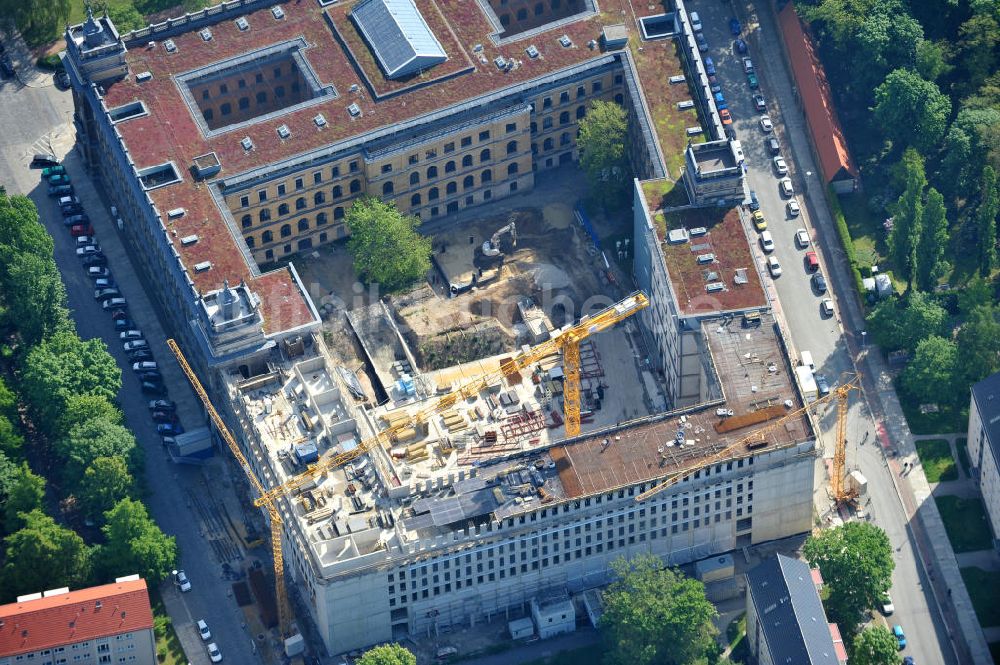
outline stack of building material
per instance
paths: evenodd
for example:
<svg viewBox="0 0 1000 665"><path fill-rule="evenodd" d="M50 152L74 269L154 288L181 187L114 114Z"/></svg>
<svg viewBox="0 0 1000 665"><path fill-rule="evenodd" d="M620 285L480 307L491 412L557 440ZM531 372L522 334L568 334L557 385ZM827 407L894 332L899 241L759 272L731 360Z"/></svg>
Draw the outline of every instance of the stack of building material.
<svg viewBox="0 0 1000 665"><path fill-rule="evenodd" d="M451 433L455 433L467 429L469 425L465 417L454 410L448 410L441 414L442 420L446 429Z"/></svg>

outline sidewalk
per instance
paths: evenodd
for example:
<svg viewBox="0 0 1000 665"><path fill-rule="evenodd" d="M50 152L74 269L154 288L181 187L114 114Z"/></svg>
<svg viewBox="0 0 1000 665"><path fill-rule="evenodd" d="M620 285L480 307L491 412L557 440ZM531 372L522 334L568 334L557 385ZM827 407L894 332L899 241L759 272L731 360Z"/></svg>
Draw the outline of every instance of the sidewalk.
<svg viewBox="0 0 1000 665"><path fill-rule="evenodd" d="M53 73L41 70L36 67L36 57L26 44L18 31L3 32L3 41L6 49L6 53L10 56L16 72L16 77L21 84L33 88L40 88L54 85Z"/></svg>

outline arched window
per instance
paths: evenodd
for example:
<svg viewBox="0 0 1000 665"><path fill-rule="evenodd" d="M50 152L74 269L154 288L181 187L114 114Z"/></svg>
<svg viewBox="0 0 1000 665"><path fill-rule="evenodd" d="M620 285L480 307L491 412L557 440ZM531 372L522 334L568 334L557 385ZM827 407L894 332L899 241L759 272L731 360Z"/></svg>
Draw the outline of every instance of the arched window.
<svg viewBox="0 0 1000 665"><path fill-rule="evenodd" d="M411 206L415 207L421 205L421 195L418 193L411 195Z"/></svg>
<svg viewBox="0 0 1000 665"><path fill-rule="evenodd" d="M614 98L615 102L619 105L623 105L624 103L624 99L623 94L619 93L617 94L616 94Z"/></svg>
<svg viewBox="0 0 1000 665"><path fill-rule="evenodd" d="M487 183L492 181L492 171L489 169L485 169L481 174L481 183Z"/></svg>
<svg viewBox="0 0 1000 665"><path fill-rule="evenodd" d="M511 141L507 143L506 151L507 155L510 155L516 153L518 149L517 141Z"/></svg>
<svg viewBox="0 0 1000 665"><path fill-rule="evenodd" d="M392 181L388 181L383 184L382 191L384 195L389 195L393 194L394 188Z"/></svg>
<svg viewBox="0 0 1000 665"><path fill-rule="evenodd" d="M414 171L410 173L409 180L410 185L415 185L419 184L420 178L419 172Z"/></svg>
<svg viewBox="0 0 1000 665"><path fill-rule="evenodd" d="M252 236L248 236L245 238L248 248L253 249L255 246L255 238Z"/></svg>
<svg viewBox="0 0 1000 665"><path fill-rule="evenodd" d="M586 113L586 107L582 105L576 108L576 117L578 120L583 119Z"/></svg>
<svg viewBox="0 0 1000 665"><path fill-rule="evenodd" d="M289 214L289 207L287 203L281 203L278 208L278 215L281 216Z"/></svg>
<svg viewBox="0 0 1000 665"><path fill-rule="evenodd" d="M552 138L546 138L543 143L543 150L551 150L553 147L553 142Z"/></svg>
<svg viewBox="0 0 1000 665"><path fill-rule="evenodd" d="M339 185L332 187L332 197L335 199L340 198L342 195L342 187Z"/></svg>
<svg viewBox="0 0 1000 665"><path fill-rule="evenodd" d="M241 221L242 228L247 228L251 227L252 223L252 219L251 215L247 214L242 216Z"/></svg>
<svg viewBox="0 0 1000 665"><path fill-rule="evenodd" d="M270 209L264 208L259 211L259 222L265 222L271 219Z"/></svg>
<svg viewBox="0 0 1000 665"><path fill-rule="evenodd" d="M491 151L488 149L483 149L480 154L480 161L481 163L490 161L491 157Z"/></svg>
<svg viewBox="0 0 1000 665"><path fill-rule="evenodd" d="M298 221L298 231L305 231L309 229L309 222L307 218L303 218Z"/></svg>
<svg viewBox="0 0 1000 665"><path fill-rule="evenodd" d="M282 238L290 236L292 233L291 225L286 224L281 227L280 231L280 235Z"/></svg>
<svg viewBox="0 0 1000 665"><path fill-rule="evenodd" d="M356 179L351 181L349 188L350 193L358 193L361 189L361 184L359 180Z"/></svg>
<svg viewBox="0 0 1000 665"><path fill-rule="evenodd" d="M463 189L468 189L474 186L474 178L471 174L463 179Z"/></svg>
<svg viewBox="0 0 1000 665"><path fill-rule="evenodd" d="M456 192L457 190L457 186L456 182L449 182L446 187L446 194L452 194Z"/></svg>
<svg viewBox="0 0 1000 665"><path fill-rule="evenodd" d="M343 218L345 213L343 207L336 207L334 210L334 220L339 220Z"/></svg>
<svg viewBox="0 0 1000 665"><path fill-rule="evenodd" d="M471 155L465 155L462 160L462 166L464 167L468 167L472 166L473 162L473 159Z"/></svg>
<svg viewBox="0 0 1000 665"><path fill-rule="evenodd" d="M432 187L428 192L428 197L431 201L439 199L439 189L436 187Z"/></svg>
<svg viewBox="0 0 1000 665"><path fill-rule="evenodd" d="M321 226L327 224L328 220L328 216L325 212L317 213L316 222L317 226Z"/></svg>
<svg viewBox="0 0 1000 665"><path fill-rule="evenodd" d="M263 232L262 237L262 241L264 244L273 242L273 235L272 231L268 230Z"/></svg>
<svg viewBox="0 0 1000 665"><path fill-rule="evenodd" d="M518 173L519 167L518 163L513 162L508 165L507 171L508 175L512 175Z"/></svg>
<svg viewBox="0 0 1000 665"><path fill-rule="evenodd" d="M322 205L325 201L325 194L322 192L316 192L314 195L314 205Z"/></svg>
<svg viewBox="0 0 1000 665"><path fill-rule="evenodd" d="M570 116L568 111L564 111L560 114L559 121L560 125L564 125L570 123Z"/></svg>
<svg viewBox="0 0 1000 665"><path fill-rule="evenodd" d="M303 197L299 197L295 203L296 210L301 210L307 208L307 200Z"/></svg>
<svg viewBox="0 0 1000 665"><path fill-rule="evenodd" d="M456 167L456 165L454 161L448 161L445 166L445 173L450 173L455 171Z"/></svg>
<svg viewBox="0 0 1000 665"><path fill-rule="evenodd" d="M438 170L437 166L430 166L427 170L427 174L426 176L428 180L438 177Z"/></svg>

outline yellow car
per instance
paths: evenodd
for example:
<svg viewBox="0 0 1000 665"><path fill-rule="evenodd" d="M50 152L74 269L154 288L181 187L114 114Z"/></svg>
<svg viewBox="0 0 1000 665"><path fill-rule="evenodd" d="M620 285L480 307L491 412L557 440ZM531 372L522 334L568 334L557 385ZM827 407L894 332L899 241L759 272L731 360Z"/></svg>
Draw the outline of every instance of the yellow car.
<svg viewBox="0 0 1000 665"><path fill-rule="evenodd" d="M752 220L757 231L764 231L767 227L767 223L761 211L757 210L752 213Z"/></svg>

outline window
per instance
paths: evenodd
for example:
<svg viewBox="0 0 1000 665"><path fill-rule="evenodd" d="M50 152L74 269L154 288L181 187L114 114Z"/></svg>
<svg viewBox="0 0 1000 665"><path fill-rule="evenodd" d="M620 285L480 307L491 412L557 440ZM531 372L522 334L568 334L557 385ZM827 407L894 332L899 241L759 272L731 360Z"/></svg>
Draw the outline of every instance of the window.
<svg viewBox="0 0 1000 665"><path fill-rule="evenodd" d="M267 95L266 91L258 91L255 96L257 104L265 104L267 101Z"/></svg>
<svg viewBox="0 0 1000 665"><path fill-rule="evenodd" d="M209 100L210 98L210 93L208 89L207 88L202 91L202 100Z"/></svg>
<svg viewBox="0 0 1000 665"><path fill-rule="evenodd" d="M515 182L511 182L509 185L509 189L510 193L515 193L518 189L518 184L515 180ZM577 554L579 555L579 551Z"/></svg>
<svg viewBox="0 0 1000 665"><path fill-rule="evenodd" d="M552 127L553 125L553 121L552 117L546 117L543 121L543 129L548 129Z"/></svg>
<svg viewBox="0 0 1000 665"><path fill-rule="evenodd" d="M291 225L286 224L281 226L280 232L280 236L284 238L290 236L292 232Z"/></svg>
<svg viewBox="0 0 1000 665"><path fill-rule="evenodd" d="M388 181L383 184L382 191L383 195L389 195L393 194L394 189L392 181Z"/></svg>
<svg viewBox="0 0 1000 665"><path fill-rule="evenodd" d="M245 238L248 248L253 249L255 245L255 240L253 236L248 236Z"/></svg>
<svg viewBox="0 0 1000 665"><path fill-rule="evenodd" d="M513 162L508 165L507 170L508 175L518 174L519 165L515 162ZM516 187L511 189L511 191L515 191ZM515 182L511 185L516 184Z"/></svg>
<svg viewBox="0 0 1000 665"><path fill-rule="evenodd" d="M239 79L238 82L238 88L241 89L245 89L246 87L246 83L245 79Z"/></svg>
<svg viewBox="0 0 1000 665"><path fill-rule="evenodd" d="M469 175L463 179L463 189L468 189L474 186L474 180L473 176Z"/></svg>
<svg viewBox="0 0 1000 665"><path fill-rule="evenodd" d="M273 249L268 249L265 253L265 260L268 261L273 261L274 257L274 253Z"/></svg>
<svg viewBox="0 0 1000 665"><path fill-rule="evenodd" d="M564 111L560 113L559 120L559 125L565 125L569 123L570 119L569 111Z"/></svg>
<svg viewBox="0 0 1000 665"><path fill-rule="evenodd" d="M352 180L349 187L350 193L355 193L360 192L361 188L361 184L359 180L355 179L356 180Z"/></svg>
<svg viewBox="0 0 1000 665"><path fill-rule="evenodd" d="M478 137L480 142L481 141L485 141L490 139L490 132L489 130L485 130L480 132Z"/></svg>
<svg viewBox="0 0 1000 665"><path fill-rule="evenodd" d="M273 232L269 230L262 233L262 243L269 243L273 242Z"/></svg>
<svg viewBox="0 0 1000 665"><path fill-rule="evenodd" d="M408 158L408 164L413 165L418 163L418 156L414 154L415 155L410 155Z"/></svg>
<svg viewBox="0 0 1000 665"><path fill-rule="evenodd" d="M578 120L583 119L586 113L586 107L582 105L576 109L576 117Z"/></svg>
<svg viewBox="0 0 1000 665"><path fill-rule="evenodd" d="M274 90L275 96L278 98L283 98L285 95L285 90L283 86L276 86Z"/></svg>
<svg viewBox="0 0 1000 665"><path fill-rule="evenodd" d="M314 205L322 205L325 201L325 194L322 192L316 192L314 195Z"/></svg>
<svg viewBox="0 0 1000 665"><path fill-rule="evenodd" d="M263 74L261 73L256 73L255 78L255 82L258 83L262 83L263 81Z"/></svg>
<svg viewBox="0 0 1000 665"><path fill-rule="evenodd" d="M415 185L419 184L420 178L419 172L414 171L410 173L409 180L410 185Z"/></svg>
<svg viewBox="0 0 1000 665"><path fill-rule="evenodd" d="M336 178L340 176L340 170L339 166L333 166L331 170L331 176L332 178Z"/></svg>
<svg viewBox="0 0 1000 665"><path fill-rule="evenodd" d="M552 149L553 147L553 142L552 138L546 138L543 143L543 150L547 151Z"/></svg>
<svg viewBox="0 0 1000 665"><path fill-rule="evenodd" d="M421 194L417 193L413 195L412 194L410 204L414 207L421 205Z"/></svg>
<svg viewBox="0 0 1000 665"><path fill-rule="evenodd" d="M248 97L241 97L238 101L238 108L241 110L245 110L249 109L250 101Z"/></svg>
<svg viewBox="0 0 1000 665"><path fill-rule="evenodd" d="M487 183L492 181L492 171L489 169L482 171L481 178L481 183Z"/></svg>
<svg viewBox="0 0 1000 665"><path fill-rule="evenodd" d="M511 141L507 143L506 150L506 154L509 155L516 153L518 149L517 141Z"/></svg>
<svg viewBox="0 0 1000 665"><path fill-rule="evenodd" d="M507 123L505 129L505 133L509 134L516 131L517 127L516 123Z"/></svg>
<svg viewBox="0 0 1000 665"><path fill-rule="evenodd" d="M278 215L281 216L289 214L289 207L287 203L281 203L278 208Z"/></svg>
<svg viewBox="0 0 1000 665"><path fill-rule="evenodd" d="M307 218L303 218L298 221L298 231L305 231L309 229L309 222Z"/></svg>
<svg viewBox="0 0 1000 665"><path fill-rule="evenodd" d="M450 161L446 163L445 168L445 173L450 173L455 171L456 169L456 165L454 161Z"/></svg>
<svg viewBox="0 0 1000 665"><path fill-rule="evenodd" d="M570 99L568 91L563 91L560 95L560 104L568 103Z"/></svg>
<svg viewBox="0 0 1000 665"><path fill-rule="evenodd" d="M446 144L445 144L443 149L445 154L446 153L454 152L455 148L455 144L454 142L450 142Z"/></svg>
<svg viewBox="0 0 1000 665"><path fill-rule="evenodd" d="M260 222L265 222L270 220L271 218L270 210L266 208L260 210L258 216Z"/></svg>
<svg viewBox="0 0 1000 665"><path fill-rule="evenodd" d="M280 65L279 67L274 68L273 73L274 78L280 78L282 74L282 73Z"/></svg>
<svg viewBox="0 0 1000 665"><path fill-rule="evenodd" d="M249 206L249 197L247 196L241 196L240 199L240 203L241 207L245 207L244 208Z"/></svg>
<svg viewBox="0 0 1000 665"><path fill-rule="evenodd" d="M343 195L342 192L342 187L339 185L332 187L332 197L335 199L339 198Z"/></svg>
<svg viewBox="0 0 1000 665"><path fill-rule="evenodd" d="M597 93L602 91L602 82L600 81L596 81L592 82L592 93L596 94Z"/></svg>
<svg viewBox="0 0 1000 665"><path fill-rule="evenodd" d="M284 196L286 193L286 185L283 183L277 185L277 194L280 198L280 196Z"/></svg>
<svg viewBox="0 0 1000 665"><path fill-rule="evenodd" d="M483 149L480 154L480 161L481 163L490 161L491 157L491 151L488 149Z"/></svg>
<svg viewBox="0 0 1000 665"><path fill-rule="evenodd" d="M460 142L461 146L462 147L466 147L470 146L472 142L472 138L470 137L463 137Z"/></svg>
<svg viewBox="0 0 1000 665"><path fill-rule="evenodd" d="M345 213L343 207L336 207L334 210L334 220L339 220L343 218Z"/></svg>
<svg viewBox="0 0 1000 665"><path fill-rule="evenodd" d="M242 228L247 228L251 227L252 223L252 219L251 215L247 214L241 218L241 224Z"/></svg>
<svg viewBox="0 0 1000 665"><path fill-rule="evenodd" d="M471 167L473 164L473 159L471 155L465 155L462 160L462 166L465 167Z"/></svg>
<svg viewBox="0 0 1000 665"><path fill-rule="evenodd" d="M317 214L316 218L316 222L317 226L321 226L327 224L328 220L328 215L324 212L322 212Z"/></svg>
<svg viewBox="0 0 1000 665"><path fill-rule="evenodd" d="M259 190L257 193L259 202L263 202L267 201L267 191L265 190Z"/></svg>
<svg viewBox="0 0 1000 665"><path fill-rule="evenodd" d="M617 73L614 77L614 81L615 85L619 85L622 84L623 80L623 75Z"/></svg>
<svg viewBox="0 0 1000 665"><path fill-rule="evenodd" d="M548 109L552 107L552 101L550 97L547 97L543 99L543 109Z"/></svg>
<svg viewBox="0 0 1000 665"><path fill-rule="evenodd" d="M426 176L428 180L438 177L438 169L435 165L434 166L428 167Z"/></svg>
<svg viewBox="0 0 1000 665"><path fill-rule="evenodd" d="M228 92L228 88L227 84L224 83L220 85L220 94L227 94Z"/></svg>
<svg viewBox="0 0 1000 665"><path fill-rule="evenodd" d="M381 173L386 174L391 172L392 170L392 165L390 164L383 164L381 168Z"/></svg>
<svg viewBox="0 0 1000 665"><path fill-rule="evenodd" d="M465 198L465 205L469 206L473 205L474 201L474 196L470 195Z"/></svg>
<svg viewBox="0 0 1000 665"><path fill-rule="evenodd" d="M295 189L298 190L302 190L304 187L304 182L302 178L296 178L295 183Z"/></svg>
<svg viewBox="0 0 1000 665"><path fill-rule="evenodd" d="M313 173L313 178L314 184L320 184L322 181L322 173L319 171Z"/></svg>
<svg viewBox="0 0 1000 665"><path fill-rule="evenodd" d="M439 199L439 189L436 187L432 187L428 192L428 199L433 201Z"/></svg>
<svg viewBox="0 0 1000 665"><path fill-rule="evenodd" d="M456 182L449 182L446 187L446 194L452 194L456 192L457 190L457 186Z"/></svg>
<svg viewBox="0 0 1000 665"><path fill-rule="evenodd" d="M295 206L296 210L301 210L307 208L307 200L303 197L298 197L295 202Z"/></svg>
<svg viewBox="0 0 1000 665"><path fill-rule="evenodd" d="M349 168L350 172L357 172L359 168L358 163L356 160L349 163Z"/></svg>
<svg viewBox="0 0 1000 665"><path fill-rule="evenodd" d="M570 144L571 140L571 136L568 132L564 132L560 137L560 145L564 146Z"/></svg>

